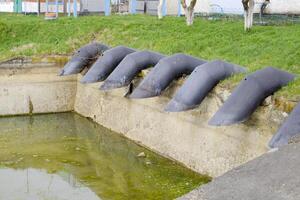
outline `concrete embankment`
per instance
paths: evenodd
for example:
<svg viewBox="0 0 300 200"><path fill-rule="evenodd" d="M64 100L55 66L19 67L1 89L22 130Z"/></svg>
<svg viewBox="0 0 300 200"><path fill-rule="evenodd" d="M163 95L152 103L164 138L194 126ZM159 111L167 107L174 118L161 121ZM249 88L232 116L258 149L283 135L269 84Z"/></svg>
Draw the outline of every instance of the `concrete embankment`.
<svg viewBox="0 0 300 200"><path fill-rule="evenodd" d="M164 92L162 96L150 99L134 100L123 97L127 89L118 89L113 91L105 92L99 90L101 83L84 85L79 82L81 75L75 76L57 77L60 66L42 63L44 64L5 64L0 67L0 115L14 115L19 114L75 111L84 116L92 119L98 123L119 133L132 140L165 156L175 160L200 173L216 177L261 155L268 151L267 144L285 116L284 112L277 110L272 101L260 107L250 120L243 124L227 127L212 127L207 125L208 121L223 103L230 93L225 89L218 87L211 93L197 109L180 113L168 113L163 110L180 83L176 82Z"/></svg>
<svg viewBox="0 0 300 200"><path fill-rule="evenodd" d="M73 110L75 100L77 80L76 76L65 77L63 78L57 76L58 71L60 68L56 63L31 63L31 61L18 61L16 62L11 62L0 64L0 116L7 115L17 115L33 113L41 113L64 112Z"/></svg>
<svg viewBox="0 0 300 200"><path fill-rule="evenodd" d="M178 199L179 200L256 200L296 200L300 199L300 192L299 188L300 184L300 167L299 169L300 161L300 143L286 146L277 151L268 153L235 169L228 172L222 176L215 179L210 183L201 187Z"/></svg>

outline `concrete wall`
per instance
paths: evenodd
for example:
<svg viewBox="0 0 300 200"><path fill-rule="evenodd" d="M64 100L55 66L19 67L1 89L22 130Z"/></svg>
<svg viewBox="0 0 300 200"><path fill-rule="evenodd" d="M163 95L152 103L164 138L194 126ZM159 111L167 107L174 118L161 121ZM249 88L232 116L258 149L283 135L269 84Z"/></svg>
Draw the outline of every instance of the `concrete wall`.
<svg viewBox="0 0 300 200"><path fill-rule="evenodd" d="M159 2L160 1L155 0L147 1L141 0L137 0L136 3L136 11L138 14L142 14L146 11L146 13L152 15L157 15L157 9ZM146 10L144 9L146 8Z"/></svg>
<svg viewBox="0 0 300 200"><path fill-rule="evenodd" d="M166 1L167 11L167 15L178 15L178 0L171 0L167 1L169 0Z"/></svg>
<svg viewBox="0 0 300 200"><path fill-rule="evenodd" d="M271 2L266 11L266 12L270 13L287 14L300 14L300 1L298 0L271 0Z"/></svg>
<svg viewBox="0 0 300 200"><path fill-rule="evenodd" d="M169 100L177 86L170 87L163 96L149 99L137 100L131 100L123 97L125 89L118 89L114 91L106 92L99 91L99 84L83 85L78 83L75 105L75 111L94 120L98 123L119 133L167 157L177 160L197 172L215 177L256 157L268 151L267 144L272 135L277 128L282 114L271 106L261 107L259 111L245 124L227 127L216 128L207 125L208 119L215 113L229 93L222 89L215 90L202 104L198 109L191 111L179 113L167 113L163 111L164 107Z"/></svg>
<svg viewBox="0 0 300 200"><path fill-rule="evenodd" d="M195 7L195 12L206 13L214 13L239 14L243 14L244 10L241 1L242 0L198 0ZM271 2L268 6L266 11L267 13L276 14L300 14L300 1L298 0L271 0ZM170 0L168 4L168 10L173 10L171 11L177 10L178 6L178 0ZM259 12L260 7L263 0L256 0L256 12ZM181 14L185 14L182 8L181 9ZM186 1L189 3L190 1L191 0ZM176 10L175 8L176 5Z"/></svg>
<svg viewBox="0 0 300 200"><path fill-rule="evenodd" d="M61 112L73 110L76 91L76 76L63 78L56 75L59 69L59 66L43 65L45 64L29 65L16 65L13 69L10 65L6 66L2 64L0 68L0 116L6 115L10 115L34 113L40 113Z"/></svg>
<svg viewBox="0 0 300 200"><path fill-rule="evenodd" d="M244 12L243 7L241 1L242 0L225 0L227 1L221 0L207 0L206 2L210 5L206 6L209 8L209 13L213 12L214 13L219 13L236 14L241 14Z"/></svg>
<svg viewBox="0 0 300 200"><path fill-rule="evenodd" d="M284 117L283 113L275 109L272 103L261 107L251 119L244 124L219 128L207 126L207 121L218 109L229 95L229 91L219 87L208 96L198 109L180 113L165 113L163 109L182 81L176 82L160 97L140 100L133 100L122 97L127 89L119 89L108 92L99 91L99 83L86 85L79 83L81 75L76 76L62 77L57 76L60 67L43 64L0 64L0 115L8 115L32 113L43 113L69 111L74 110L83 116L91 118L98 123L121 134L130 139L165 156L178 161L197 172L215 177L256 157L268 151L267 144L272 135L275 131Z"/></svg>
<svg viewBox="0 0 300 200"><path fill-rule="evenodd" d="M81 0L82 10L82 11L86 10L90 12L104 12L105 5L105 1L103 0Z"/></svg>

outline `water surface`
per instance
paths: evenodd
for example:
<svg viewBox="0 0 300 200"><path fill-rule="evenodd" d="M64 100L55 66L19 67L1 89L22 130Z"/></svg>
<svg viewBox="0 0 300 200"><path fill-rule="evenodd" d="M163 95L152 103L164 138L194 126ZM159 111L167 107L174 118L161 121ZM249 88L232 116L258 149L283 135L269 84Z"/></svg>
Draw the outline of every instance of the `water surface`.
<svg viewBox="0 0 300 200"><path fill-rule="evenodd" d="M73 113L56 114L0 118L0 199L10 200L21 199L33 200L38 199L48 200L77 199L91 200L108 199L172 199L180 196L208 181L209 178L193 172L170 160L164 158L152 152L85 118Z"/></svg>

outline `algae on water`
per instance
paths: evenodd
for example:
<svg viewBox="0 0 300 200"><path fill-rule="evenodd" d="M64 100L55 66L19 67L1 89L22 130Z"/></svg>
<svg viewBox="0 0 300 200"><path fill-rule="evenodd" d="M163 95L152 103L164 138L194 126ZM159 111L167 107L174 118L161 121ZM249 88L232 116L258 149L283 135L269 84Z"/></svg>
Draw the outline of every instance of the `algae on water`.
<svg viewBox="0 0 300 200"><path fill-rule="evenodd" d="M63 195L70 195L82 192L87 195L95 194L100 199L173 199L186 193L202 184L206 183L211 179L193 172L172 161L159 156L151 152L87 119L73 113L56 114L0 118L0 198L7 199L5 191L14 191L14 182L23 183L22 188L30 192L25 195L41 193L48 199L60 199L53 194L59 193L57 185L62 184L62 188L67 188L59 198L63 199ZM50 184L48 193L44 191L44 183ZM2 181L8 175L16 179ZM19 194L23 190L18 190L15 195ZM142 153L143 151L143 156L137 156ZM20 182L16 180L19 176ZM17 198L24 198L22 195Z"/></svg>

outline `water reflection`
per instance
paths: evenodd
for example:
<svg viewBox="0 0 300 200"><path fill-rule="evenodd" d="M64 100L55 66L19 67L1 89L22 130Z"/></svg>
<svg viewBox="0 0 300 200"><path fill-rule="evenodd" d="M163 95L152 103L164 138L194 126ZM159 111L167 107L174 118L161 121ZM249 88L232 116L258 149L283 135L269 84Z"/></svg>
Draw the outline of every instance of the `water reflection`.
<svg viewBox="0 0 300 200"><path fill-rule="evenodd" d="M58 114L4 118L0 118L0 166L16 170L37 169L41 169L48 174L55 174L61 177L61 172L74 175L79 183L89 188L102 199L172 199L181 195L191 190L200 185L209 181L207 177L201 176L182 167L171 161L161 157L151 152L87 119L73 113ZM0 187L4 187L5 182L0 179ZM147 156L143 157L136 156L142 152Z"/></svg>
<svg viewBox="0 0 300 200"><path fill-rule="evenodd" d="M5 169L0 169L0 199L11 200L21 199L24 200L39 200L43 199L60 200L81 200L85 199L92 200L100 200L100 198L92 191L87 187L78 182L75 177L69 174L63 172L56 174L50 174L43 170L32 169L20 170L9 169L3 168Z"/></svg>

